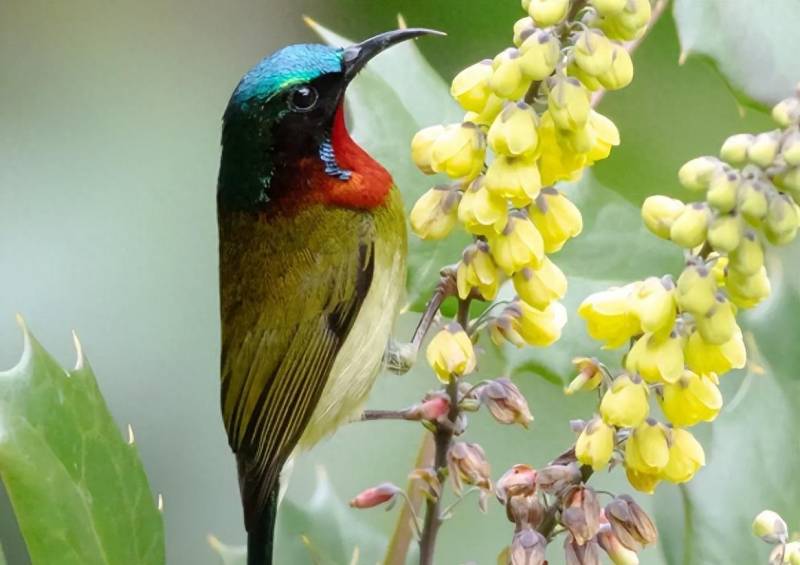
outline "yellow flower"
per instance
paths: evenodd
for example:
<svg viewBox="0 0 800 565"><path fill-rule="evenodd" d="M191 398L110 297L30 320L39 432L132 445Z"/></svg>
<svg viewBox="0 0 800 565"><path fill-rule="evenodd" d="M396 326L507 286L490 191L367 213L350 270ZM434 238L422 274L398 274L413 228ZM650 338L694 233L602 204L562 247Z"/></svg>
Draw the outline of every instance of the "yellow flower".
<svg viewBox="0 0 800 565"><path fill-rule="evenodd" d="M457 285L459 297L463 300L467 298L473 289L477 289L484 300L492 300L496 297L499 285L499 275L498 270L490 254L488 244L480 239L463 251L462 260L457 267Z"/></svg>
<svg viewBox="0 0 800 565"><path fill-rule="evenodd" d="M659 394L659 402L665 416L673 425L686 427L694 425L702 421L710 422L714 420L722 407L723 401L722 396L712 376L706 375L699 375L686 369L675 384L664 384Z"/></svg>
<svg viewBox="0 0 800 565"><path fill-rule="evenodd" d="M652 333L673 326L677 312L675 298L675 286L670 277L660 278L650 277L642 282L642 283L632 295L633 309L640 322L643 331Z"/></svg>
<svg viewBox="0 0 800 565"><path fill-rule="evenodd" d="M434 143L439 136L444 133L445 127L441 125L437 125L422 129L412 138L411 147L412 160L419 169L426 174L433 174L432 161L432 148Z"/></svg>
<svg viewBox="0 0 800 565"><path fill-rule="evenodd" d="M487 59L470 66L458 73L453 80L451 87L451 94L459 103L467 111L479 112L483 110L491 93L489 86L489 80L493 72L491 60Z"/></svg>
<svg viewBox="0 0 800 565"><path fill-rule="evenodd" d="M680 184L689 190L698 191L703 191L708 189L713 174L720 168L720 161L714 157L704 156L690 160L679 169L678 176Z"/></svg>
<svg viewBox="0 0 800 565"><path fill-rule="evenodd" d="M747 275L741 274L738 270L731 268L727 270L726 287L729 298L733 304L741 308L752 308L763 300L768 297L771 291L771 285L764 266L759 271L752 275Z"/></svg>
<svg viewBox="0 0 800 565"><path fill-rule="evenodd" d="M690 249L697 247L705 241L709 222L709 211L705 203L694 203L686 205L682 212L674 221L670 229L670 239L679 246Z"/></svg>
<svg viewBox="0 0 800 565"><path fill-rule="evenodd" d="M609 38L627 41L636 39L642 35L646 29L651 16L651 8L649 0L631 0L627 2L622 10L616 13L609 14L601 20L601 28L607 34Z"/></svg>
<svg viewBox="0 0 800 565"><path fill-rule="evenodd" d="M524 157L509 157L499 154L491 163L486 173L485 183L488 190L499 197L510 200L515 207L523 207L529 204L538 196L541 186L539 171L535 160Z"/></svg>
<svg viewBox="0 0 800 565"><path fill-rule="evenodd" d="M651 418L646 420L634 429L626 442L624 459L626 467L645 474L658 474L668 465L670 458L670 449L667 435L668 431L664 425Z"/></svg>
<svg viewBox="0 0 800 565"><path fill-rule="evenodd" d="M720 158L732 165L737 166L745 164L747 160L747 153L748 149L755 139L753 135L748 133L731 135L725 140L720 150Z"/></svg>
<svg viewBox="0 0 800 565"><path fill-rule="evenodd" d="M539 168L542 180L543 186L549 186L561 180L574 181L578 180L588 160L586 154L577 154L566 151L562 148L556 128L549 111L545 111L541 117L539 131L539 145L540 151Z"/></svg>
<svg viewBox="0 0 800 565"><path fill-rule="evenodd" d="M546 188L541 190L533 205L529 208L532 221L541 234L544 241L544 246L546 253L554 253L561 249L567 240L578 235L582 230L582 218L579 210L572 202L556 189L552 188Z"/></svg>
<svg viewBox="0 0 800 565"><path fill-rule="evenodd" d="M745 178L740 184L738 195L738 210L746 220L757 225L766 217L768 209L768 201L765 188L762 183L753 181Z"/></svg>
<svg viewBox="0 0 800 565"><path fill-rule="evenodd" d="M435 140L432 147L431 166L435 172L443 173L455 179L471 180L479 174L484 164L485 148L484 134L471 121L466 123L449 125Z"/></svg>
<svg viewBox="0 0 800 565"><path fill-rule="evenodd" d="M800 165L800 131L795 131L785 136L781 149L781 155L784 161L789 165L795 167Z"/></svg>
<svg viewBox="0 0 800 565"><path fill-rule="evenodd" d="M740 180L738 172L725 170L720 168L716 170L711 179L706 197L707 202L717 211L726 214L734 209L737 203L737 197Z"/></svg>
<svg viewBox="0 0 800 565"><path fill-rule="evenodd" d="M536 31L536 28L533 21L530 17L526 16L516 21L513 27L513 44L519 49L525 40Z"/></svg>
<svg viewBox="0 0 800 565"><path fill-rule="evenodd" d="M493 61L493 72L489 82L489 86L494 94L501 98L510 99L517 99L523 97L529 86L532 81L523 75L520 63L521 59L519 50L515 48L508 48L496 56Z"/></svg>
<svg viewBox="0 0 800 565"><path fill-rule="evenodd" d="M578 371L578 375L571 381L564 391L566 395L571 395L578 391L588 391L595 390L601 383L603 379L603 373L600 367L599 361L595 358L577 357L572 360Z"/></svg>
<svg viewBox="0 0 800 565"><path fill-rule="evenodd" d="M674 332L667 332L663 331L655 334L646 333L637 340L625 358L625 366L628 371L637 372L649 383L666 382L675 382L679 377L684 367L684 339Z"/></svg>
<svg viewBox="0 0 800 565"><path fill-rule="evenodd" d="M683 212L685 205L682 201L662 195L655 195L647 198L642 205L641 212L642 219L649 230L660 238L669 239L671 226L677 218Z"/></svg>
<svg viewBox="0 0 800 565"><path fill-rule="evenodd" d="M741 220L738 215L732 214L726 214L715 217L708 228L707 239L712 248L721 253L729 253L737 248L741 240L743 227Z"/></svg>
<svg viewBox="0 0 800 565"><path fill-rule="evenodd" d="M649 494L653 494L657 485L661 480L659 474L654 474L644 473L626 466L626 476L629 482L636 490Z"/></svg>
<svg viewBox="0 0 800 565"><path fill-rule="evenodd" d="M478 112L468 112L464 118L464 122L471 122L477 125L488 127L492 124L503 108L505 103L504 99L499 97L492 93L489 97L483 109Z"/></svg>
<svg viewBox="0 0 800 565"><path fill-rule="evenodd" d="M673 428L671 432L671 444L669 451L668 463L661 471L662 478L674 483L684 483L692 479L699 468L705 465L705 455L702 447L690 432L680 428Z"/></svg>
<svg viewBox="0 0 800 565"><path fill-rule="evenodd" d="M601 85L608 90L617 90L626 87L632 82L634 74L634 69L631 57L627 50L623 47L618 45L613 45L612 58L612 63L608 70L597 77Z"/></svg>
<svg viewBox="0 0 800 565"><path fill-rule="evenodd" d="M577 65L573 57L567 65L567 75L578 79L588 90L595 91L603 88L601 82L594 76L589 74Z"/></svg>
<svg viewBox="0 0 800 565"><path fill-rule="evenodd" d="M526 102L506 103L503 110L493 123L488 133L488 142L493 151L499 155L515 156L532 155L536 152L538 142L537 125L538 118L534 110Z"/></svg>
<svg viewBox="0 0 800 565"><path fill-rule="evenodd" d="M729 262L730 268L735 270L741 275L748 276L757 274L762 268L764 264L764 250L755 232L751 230L745 231L738 247L729 254Z"/></svg>
<svg viewBox="0 0 800 565"><path fill-rule="evenodd" d="M741 331L737 326L734 331L734 335L731 340L721 345L716 345L708 343L703 339L699 332L693 332L688 338L684 352L687 367L696 373L707 375L714 373L718 375L722 375L732 369L739 369L744 367L746 362L746 352Z"/></svg>
<svg viewBox="0 0 800 565"><path fill-rule="evenodd" d="M787 194L779 193L770 199L767 213L765 234L770 242L776 245L784 245L790 242L795 238L800 222L800 211L797 206Z"/></svg>
<svg viewBox="0 0 800 565"><path fill-rule="evenodd" d="M697 331L705 342L714 345L721 345L727 342L731 339L738 328L735 317L735 307L727 300L723 294L717 294L715 306L704 316L695 316L695 322Z"/></svg>
<svg viewBox="0 0 800 565"><path fill-rule="evenodd" d="M768 543L773 544L786 543L788 536L788 528L782 517L774 511L764 510L757 515L753 522L752 527L753 534Z"/></svg>
<svg viewBox="0 0 800 565"><path fill-rule="evenodd" d="M619 145L620 141L619 131L613 121L592 109L589 116L588 128L591 132L591 146L588 152L587 157L589 164L605 159L610 155L611 148Z"/></svg>
<svg viewBox="0 0 800 565"><path fill-rule="evenodd" d="M637 285L628 285L624 287L613 287L605 291L592 294L583 301L578 310L579 315L586 320L588 333L594 339L605 342L604 348L615 348L624 344L632 337L641 333L641 324L632 307L632 293Z"/></svg>
<svg viewBox="0 0 800 565"><path fill-rule="evenodd" d="M712 272L704 262L689 262L677 280L676 299L681 310L691 313L696 316L704 316L713 308L716 302L717 284Z"/></svg>
<svg viewBox="0 0 800 565"><path fill-rule="evenodd" d="M502 314L490 327L490 333L493 341L499 345L505 339L519 347L525 344L542 347L550 345L560 338L561 331L567 319L566 310L562 304L554 302L543 310L537 309L520 300L516 300L504 310Z"/></svg>
<svg viewBox="0 0 800 565"><path fill-rule="evenodd" d="M521 56L520 61L521 70L525 76L532 80L543 80L550 76L554 71L560 55L559 41L551 31L543 29L538 29L526 37L525 37L519 48Z"/></svg>
<svg viewBox="0 0 800 565"><path fill-rule="evenodd" d="M548 110L556 126L563 130L580 130L587 124L591 108L590 104L589 93L578 80L573 77L556 77L553 81L548 98Z"/></svg>
<svg viewBox="0 0 800 565"><path fill-rule="evenodd" d="M440 185L429 190L420 197L415 204L410 214L410 221L412 229L420 238L432 240L441 239L447 236L455 225L457 218L458 204L461 198L461 193L456 186Z"/></svg>
<svg viewBox="0 0 800 565"><path fill-rule="evenodd" d="M777 155L780 146L781 134L780 130L774 130L776 131L761 133L755 136L752 143L747 147L747 160L763 168L770 166Z"/></svg>
<svg viewBox="0 0 800 565"><path fill-rule="evenodd" d="M580 31L574 45L573 55L578 66L590 75L595 76L601 75L609 70L612 64L614 51L614 46L601 31L596 29L585 28Z"/></svg>
<svg viewBox="0 0 800 565"><path fill-rule="evenodd" d="M529 0L528 9L528 13L539 27L548 27L557 24L566 17L570 2L569 0Z"/></svg>
<svg viewBox="0 0 800 565"><path fill-rule="evenodd" d="M629 376L624 374L617 377L602 398L600 406L600 415L607 424L619 427L636 427L646 419L649 413L648 388L638 376Z"/></svg>
<svg viewBox="0 0 800 565"><path fill-rule="evenodd" d="M622 11L628 0L590 0L590 4L595 8L600 16L605 16L617 14Z"/></svg>
<svg viewBox="0 0 800 565"><path fill-rule="evenodd" d="M772 108L771 114L774 120L782 127L788 127L800 121L800 100L796 95L781 101Z"/></svg>
<svg viewBox="0 0 800 565"><path fill-rule="evenodd" d="M505 228L508 218L508 206L504 199L489 191L486 187L484 177L479 177L472 182L463 193L458 209L458 218L469 232L478 235L487 235L499 234Z"/></svg>
<svg viewBox="0 0 800 565"><path fill-rule="evenodd" d="M589 421L580 434L575 445L575 454L578 461L582 464L591 466L596 471L600 470L608 465L612 456L615 443L615 429L596 416Z"/></svg>
<svg viewBox="0 0 800 565"><path fill-rule="evenodd" d="M525 267L539 268L542 263L544 256L544 243L541 235L524 211L514 211L509 214L508 221L502 232L497 235L491 235L489 241L491 252L498 266L509 276Z"/></svg>
<svg viewBox="0 0 800 565"><path fill-rule="evenodd" d="M550 259L545 256L539 268L535 269L526 267L516 272L512 278L514 287L520 298L527 303L539 309L544 309L553 301L563 298L567 289L567 280L563 273Z"/></svg>
<svg viewBox="0 0 800 565"><path fill-rule="evenodd" d="M426 353L427 360L439 379L444 382L448 382L454 376L461 376L472 372L477 364L472 342L460 325L453 323L440 330L429 343Z"/></svg>

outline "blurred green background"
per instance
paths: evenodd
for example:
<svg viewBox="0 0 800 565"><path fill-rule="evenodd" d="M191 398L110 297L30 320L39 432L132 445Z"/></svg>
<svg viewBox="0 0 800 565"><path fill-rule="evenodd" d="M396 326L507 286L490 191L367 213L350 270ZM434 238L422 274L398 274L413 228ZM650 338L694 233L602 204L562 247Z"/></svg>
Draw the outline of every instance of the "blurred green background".
<svg viewBox="0 0 800 565"><path fill-rule="evenodd" d="M234 467L218 415L218 329L214 195L218 162L220 118L228 96L243 72L267 53L287 43L314 40L300 18L305 13L349 37L358 38L395 26L398 11L412 24L447 30L447 41L421 41L420 48L447 80L462 66L497 52L510 41L510 27L521 14L516 0L323 0L213 2L208 0L131 2L2 0L0 14L0 367L12 366L19 356L21 339L12 317L20 311L41 342L68 367L75 361L68 330L77 329L111 409L121 427L131 422L154 493L164 494L168 563L218 564L205 539L210 532L232 545L244 542ZM637 77L630 88L607 96L600 110L615 120L624 144L570 192L583 211L587 230L555 259L573 278L567 305L572 309L587 292L611 283L678 269L680 254L639 227L637 205L652 192L681 195L674 172L692 156L715 152L726 134L772 128L765 114L741 108L713 66L696 57L679 67L680 49L672 17L666 16L635 56ZM749 536L749 521L762 507L771 506L800 527L800 459L796 331L799 306L798 244L769 259L776 282L775 296L747 318L759 346L766 375L734 374L723 381L728 406L716 424L700 430L710 463L687 490L664 486L655 497L640 496L659 518L663 543L643 554L642 563L755 563L767 551ZM365 487L388 479L402 485L417 449L420 429L404 422L352 425L296 463L284 512L281 543L287 564L311 562L297 535L306 531L328 563L346 563L358 543L362 564L378 562L395 514L351 511L339 503ZM486 447L496 477L515 462L545 463L571 442L567 419L590 415L591 399L564 399L560 388L528 372L515 378L529 398L536 421L530 430L499 428L482 414L474 418L468 436ZM467 503L441 531L439 563L491 563L512 531L497 504L484 516ZM355 131L383 159L410 194L419 194L430 182L409 168L406 147L416 125L404 122L393 139L372 141L363 122ZM563 341L551 350L512 355L511 365L534 359L566 377L571 355L598 353L574 318ZM372 407L398 407L413 401L435 384L422 368L405 377L385 376L375 392ZM796 61L775 63L764 49L744 76L770 84L769 96L780 98L800 76ZM12 565L28 563L7 502L0 503L0 537ZM511 370L497 358L481 366L482 377ZM619 491L625 487L617 472L597 483ZM766 0L762 6L786 11L792 2ZM407 315L398 331L409 336L414 318ZM374 119L392 121L390 101ZM797 6L778 26L798 21ZM317 481L321 466L334 490Z"/></svg>

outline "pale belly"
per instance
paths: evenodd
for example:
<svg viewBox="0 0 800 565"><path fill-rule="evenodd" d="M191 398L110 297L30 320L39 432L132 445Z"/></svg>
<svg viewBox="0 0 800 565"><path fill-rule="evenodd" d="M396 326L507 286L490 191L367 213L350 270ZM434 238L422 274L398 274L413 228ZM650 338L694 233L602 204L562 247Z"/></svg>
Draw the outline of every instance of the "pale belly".
<svg viewBox="0 0 800 565"><path fill-rule="evenodd" d="M383 243L375 246L375 267L372 283L353 326L337 356L318 404L298 444L298 449L308 449L333 432L341 425L359 418L370 391L381 369L384 352L390 337L404 290L405 274L405 257L400 248Z"/></svg>

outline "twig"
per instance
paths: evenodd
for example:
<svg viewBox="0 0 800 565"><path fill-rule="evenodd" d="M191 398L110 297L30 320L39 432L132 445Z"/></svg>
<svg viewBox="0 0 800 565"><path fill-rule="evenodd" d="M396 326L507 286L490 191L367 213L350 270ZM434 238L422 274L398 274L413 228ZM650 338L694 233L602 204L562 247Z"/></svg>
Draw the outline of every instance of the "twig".
<svg viewBox="0 0 800 565"><path fill-rule="evenodd" d="M361 418L362 421L387 420L407 420L409 412L407 408L403 410L365 410Z"/></svg>
<svg viewBox="0 0 800 565"><path fill-rule="evenodd" d="M416 328L411 342L417 349L420 347L442 304L448 297L456 295L457 291L455 275L455 270L451 268L447 268L442 271L442 277L435 290L431 298L428 302L425 310Z"/></svg>

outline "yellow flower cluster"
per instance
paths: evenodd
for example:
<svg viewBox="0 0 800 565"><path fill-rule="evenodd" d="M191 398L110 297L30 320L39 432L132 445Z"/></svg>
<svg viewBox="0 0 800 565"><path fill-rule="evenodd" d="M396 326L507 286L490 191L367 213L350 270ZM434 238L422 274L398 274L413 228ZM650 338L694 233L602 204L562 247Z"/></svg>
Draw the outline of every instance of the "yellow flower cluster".
<svg viewBox="0 0 800 565"><path fill-rule="evenodd" d="M594 0L587 5L566 0L525 0L521 5L528 14L514 25L513 45L496 56L464 68L452 81L451 94L466 112L461 123L431 126L418 132L411 142L412 160L424 174L445 174L452 182L429 189L416 203L410 215L412 229L421 238L434 240L446 237L459 223L475 240L465 251L457 269L459 296L494 300L503 281L510 278L519 298L492 326L492 337L518 344L547 345L559 337L564 318L562 307L556 303L566 292L566 277L546 255L554 253L582 231L582 215L570 200L552 185L561 180L576 180L586 167L609 156L612 147L619 144L619 132L612 121L591 109L592 90L622 88L630 83L634 74L631 59L621 42L643 34L650 17L649 1Z"/></svg>
<svg viewBox="0 0 800 565"><path fill-rule="evenodd" d="M756 135L739 134L725 140L719 158L701 157L688 162L679 170L680 183L689 190L705 191L705 201L688 204L665 196L650 196L642 206L643 221L653 233L689 250L689 260L675 283L670 277L650 278L589 295L579 307L579 314L586 320L588 333L609 349L631 344L623 362L626 372L608 385L600 404L599 414L584 427L576 445L577 460L598 470L609 464L615 448L624 443L624 463L630 484L640 490L651 493L661 479L677 483L688 481L705 462L703 448L686 428L715 419L723 404L717 377L747 363L742 333L736 321L737 309L754 307L771 293L764 263L764 241L780 246L795 239L800 222L800 87L796 95L777 104L772 115L782 129ZM668 426L651 417L649 397L653 390ZM586 387L585 369L579 367L581 373L567 391Z"/></svg>

